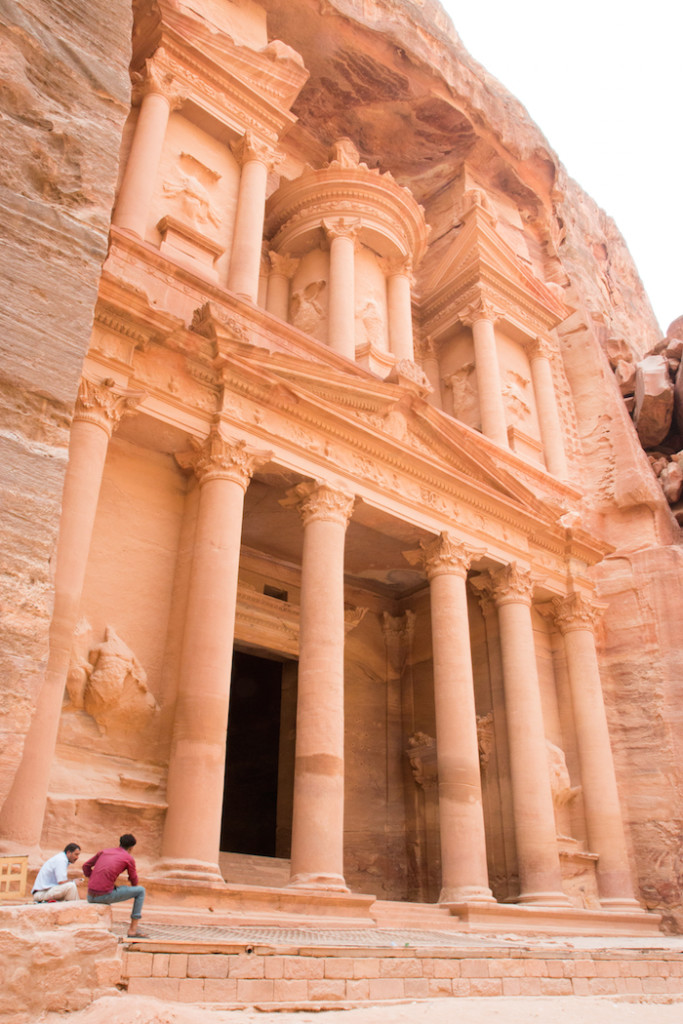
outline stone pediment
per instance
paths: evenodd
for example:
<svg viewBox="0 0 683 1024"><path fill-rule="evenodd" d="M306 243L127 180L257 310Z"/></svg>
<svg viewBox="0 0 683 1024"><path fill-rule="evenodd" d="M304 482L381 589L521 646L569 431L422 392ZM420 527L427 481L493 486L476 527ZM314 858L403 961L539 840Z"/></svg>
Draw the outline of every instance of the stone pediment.
<svg viewBox="0 0 683 1024"><path fill-rule="evenodd" d="M466 307L484 298L499 310L502 318L534 330L549 330L565 319L571 311L551 287L540 280L499 234L493 213L475 201L463 217L459 233L439 262L426 270L420 283L424 298L423 305L427 318L445 326L447 318L454 323L466 315Z"/></svg>
<svg viewBox="0 0 683 1024"><path fill-rule="evenodd" d="M412 463L418 474L420 461L435 470L476 488L548 524L555 524L565 510L566 487L530 465L526 475L518 456L498 448L487 438L432 406L406 387L372 379L364 380L290 356L269 353L262 349L246 352L243 346L231 356L226 356L223 375L229 388L232 380L239 391L238 379L245 371L255 378L262 389L267 390L281 408L291 404L301 411L305 406L322 431L353 439L367 450L371 450L371 438L378 451L387 447L400 451L402 461Z"/></svg>
<svg viewBox="0 0 683 1024"><path fill-rule="evenodd" d="M199 17L197 9L162 2L160 6L162 13L162 33L171 34L179 40L191 42L193 48L242 81L256 92L289 109L308 78L308 73L299 54L289 46L277 40L270 42L259 51L249 46L239 44L228 32L205 17Z"/></svg>

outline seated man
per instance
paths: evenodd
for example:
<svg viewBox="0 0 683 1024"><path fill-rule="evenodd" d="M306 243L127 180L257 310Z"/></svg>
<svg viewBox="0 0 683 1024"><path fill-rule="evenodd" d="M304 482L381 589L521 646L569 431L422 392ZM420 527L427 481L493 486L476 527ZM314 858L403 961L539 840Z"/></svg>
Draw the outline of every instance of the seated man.
<svg viewBox="0 0 683 1024"><path fill-rule="evenodd" d="M33 900L37 902L70 901L79 899L76 883L68 880L68 866L76 861L80 854L80 846L72 842L65 847L63 852L58 853L46 861L37 874L32 890Z"/></svg>
<svg viewBox="0 0 683 1024"><path fill-rule="evenodd" d="M137 936L141 938L146 937L137 931L145 895L145 888L139 885L135 862L129 851L136 845L136 838L131 834L125 834L120 837L118 848L107 848L100 851L83 865L83 872L89 881L87 899L89 903L97 903L110 904L130 899L134 900L128 932L129 937ZM115 882L120 873L126 869L131 885L116 886Z"/></svg>

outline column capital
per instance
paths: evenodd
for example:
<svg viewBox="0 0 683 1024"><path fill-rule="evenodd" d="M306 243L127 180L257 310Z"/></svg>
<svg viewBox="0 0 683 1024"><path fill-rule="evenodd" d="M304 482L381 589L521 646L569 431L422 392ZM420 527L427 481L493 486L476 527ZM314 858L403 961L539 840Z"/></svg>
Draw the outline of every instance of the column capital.
<svg viewBox="0 0 683 1024"><path fill-rule="evenodd" d="M350 238L355 243L362 227L362 223L360 219L350 219L341 217L333 221L325 219L322 222L322 227L329 245L337 238Z"/></svg>
<svg viewBox="0 0 683 1024"><path fill-rule="evenodd" d="M473 549L462 543L453 540L446 532L442 532L439 537L430 541L422 542L419 550L404 553L404 557L413 565L422 564L426 571L427 577L430 581L436 576L445 574L456 575L464 579L474 558L484 554L483 550Z"/></svg>
<svg viewBox="0 0 683 1024"><path fill-rule="evenodd" d="M402 615L397 617L391 616L387 611L383 612L382 630L386 645L394 644L407 645L411 645L414 634L416 614L412 611L408 610Z"/></svg>
<svg viewBox="0 0 683 1024"><path fill-rule="evenodd" d="M382 270L387 278L395 276L405 277L413 286L415 280L413 274L413 261L412 257L409 253L408 255L396 255L380 258L379 263Z"/></svg>
<svg viewBox="0 0 683 1024"><path fill-rule="evenodd" d="M531 604L534 582L529 570L513 562L490 573L491 585L491 592L497 606L512 603Z"/></svg>
<svg viewBox="0 0 683 1024"><path fill-rule="evenodd" d="M325 521L338 523L346 528L353 512L355 497L344 492L338 491L324 483L313 481L306 481L292 488L286 492L286 497L279 503L286 508L295 508L299 513L305 526L314 521Z"/></svg>
<svg viewBox="0 0 683 1024"><path fill-rule="evenodd" d="M119 388L112 379L105 379L99 385L82 377L80 382L75 406L73 420L92 423L100 427L111 437L124 415L132 414L146 396L144 392L127 391Z"/></svg>
<svg viewBox="0 0 683 1024"><path fill-rule="evenodd" d="M176 77L170 68L165 48L160 47L153 55L145 61L145 71L135 72L131 75L132 81L133 105L139 104L147 94L155 94L163 96L168 102L171 110L177 109L186 97Z"/></svg>
<svg viewBox="0 0 683 1024"><path fill-rule="evenodd" d="M439 346L430 334L421 338L416 338L414 342L415 348L415 353L418 359L422 361L426 359L438 359L438 352Z"/></svg>
<svg viewBox="0 0 683 1024"><path fill-rule="evenodd" d="M465 326L472 327L477 321L484 320L494 323L501 318L502 313L494 304L488 295L482 294L462 308L458 313L458 319Z"/></svg>
<svg viewBox="0 0 683 1024"><path fill-rule="evenodd" d="M241 139L231 145L231 150L241 167L252 160L264 164L271 172L284 160L284 155L276 150L273 145L259 138L251 129L247 129Z"/></svg>
<svg viewBox="0 0 683 1024"><path fill-rule="evenodd" d="M301 260L290 255L278 253L274 251L269 251L267 255L270 263L271 272L291 280L295 273Z"/></svg>
<svg viewBox="0 0 683 1024"><path fill-rule="evenodd" d="M530 359L541 358L551 361L555 351L555 347L549 338L540 335L532 339L527 348Z"/></svg>
<svg viewBox="0 0 683 1024"><path fill-rule="evenodd" d="M563 636L574 630L585 629L595 633L598 622L606 606L593 601L578 593L573 593L563 597L556 597L552 599L553 618Z"/></svg>
<svg viewBox="0 0 683 1024"><path fill-rule="evenodd" d="M223 438L218 424L214 424L205 440L191 439L192 451L176 453L176 459L181 468L195 473L201 486L208 481L220 479L232 481L246 490L253 474L256 470L269 461L273 453L266 451L257 451L248 447L245 441Z"/></svg>

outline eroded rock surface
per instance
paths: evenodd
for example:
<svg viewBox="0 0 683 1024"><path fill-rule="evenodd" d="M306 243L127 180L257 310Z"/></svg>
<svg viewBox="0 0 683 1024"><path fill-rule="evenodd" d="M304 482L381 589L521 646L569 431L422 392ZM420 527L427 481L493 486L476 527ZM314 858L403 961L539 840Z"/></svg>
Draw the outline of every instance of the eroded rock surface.
<svg viewBox="0 0 683 1024"><path fill-rule="evenodd" d="M91 330L97 286L106 247L117 170L121 130L128 108L131 7L122 0L107 5L80 1L64 5L40 1L4 4L0 29L3 86L0 90L3 142L0 154L0 217L3 253L0 346L0 459L3 481L0 520L0 616L3 634L0 654L3 694L0 704L0 804L8 791L44 668L52 603L52 558L57 532L71 409Z"/></svg>

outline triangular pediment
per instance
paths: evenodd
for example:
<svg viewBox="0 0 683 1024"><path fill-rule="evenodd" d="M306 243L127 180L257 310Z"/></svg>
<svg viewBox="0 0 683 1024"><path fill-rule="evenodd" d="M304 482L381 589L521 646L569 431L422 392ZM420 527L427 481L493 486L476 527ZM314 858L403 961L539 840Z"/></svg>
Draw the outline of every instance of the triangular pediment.
<svg viewBox="0 0 683 1024"><path fill-rule="evenodd" d="M243 347L227 361L226 371L232 363L236 375L246 372L253 376L280 407L288 405L307 405L324 431L326 422L334 434L344 433L349 439L391 448L419 469L420 461L433 472L443 472L447 477L485 492L488 498L498 498L501 502L548 524L554 524L563 510L560 494L552 494L554 482L549 478L547 487L536 490L523 480L518 466L504 464L521 462L513 453L496 449L492 442L462 423L429 405L422 397L404 386L370 378L359 378L293 356L269 353L262 349L249 352Z"/></svg>
<svg viewBox="0 0 683 1024"><path fill-rule="evenodd" d="M457 235L421 283L427 307L447 290L454 308L471 300L473 290L480 289L494 299L499 298L503 312L507 311L514 315L514 307L530 310L550 328L569 316L570 310L552 290L536 276L498 232L493 214L475 203L463 217L462 225Z"/></svg>

